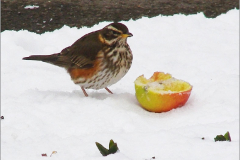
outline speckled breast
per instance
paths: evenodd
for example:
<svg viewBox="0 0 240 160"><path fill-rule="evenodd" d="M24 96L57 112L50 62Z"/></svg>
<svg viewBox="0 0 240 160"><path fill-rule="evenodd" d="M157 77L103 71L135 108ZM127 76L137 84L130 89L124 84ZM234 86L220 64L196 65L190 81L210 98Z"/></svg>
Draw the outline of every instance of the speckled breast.
<svg viewBox="0 0 240 160"><path fill-rule="evenodd" d="M88 75L90 76L87 77L80 77L76 79L73 79L74 82L84 88L89 89L99 89L104 88L116 83L117 82L123 77L124 77L130 68L132 63L133 56L132 55L131 49L129 47L127 43L120 45L111 50L110 49L105 51L106 52L99 52L98 56L97 57L97 62L95 68L99 69L95 69L94 73Z"/></svg>

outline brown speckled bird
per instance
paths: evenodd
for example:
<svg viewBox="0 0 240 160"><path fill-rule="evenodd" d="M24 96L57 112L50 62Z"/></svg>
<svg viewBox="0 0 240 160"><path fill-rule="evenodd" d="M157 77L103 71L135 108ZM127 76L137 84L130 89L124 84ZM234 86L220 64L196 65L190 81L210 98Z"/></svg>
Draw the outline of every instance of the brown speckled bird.
<svg viewBox="0 0 240 160"><path fill-rule="evenodd" d="M89 96L84 89L100 89L104 88L110 93L112 93L107 87L119 81L127 73L131 66L133 57L131 50L127 42L127 37L131 37L132 35L124 24L120 23L111 23L102 29L87 34L82 37L70 46L64 49L59 53L54 54L50 55L34 55L27 57L22 58L25 60L34 60L41 61L65 68L70 75L74 83L80 85L83 92L85 96Z"/></svg>

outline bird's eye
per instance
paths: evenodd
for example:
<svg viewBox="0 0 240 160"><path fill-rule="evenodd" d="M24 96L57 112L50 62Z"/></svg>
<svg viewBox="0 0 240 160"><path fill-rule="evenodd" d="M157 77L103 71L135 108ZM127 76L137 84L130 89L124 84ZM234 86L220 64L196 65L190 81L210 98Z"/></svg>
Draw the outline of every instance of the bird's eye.
<svg viewBox="0 0 240 160"><path fill-rule="evenodd" d="M112 33L114 36L118 36L120 34L118 32L114 31L112 31Z"/></svg>
<svg viewBox="0 0 240 160"><path fill-rule="evenodd" d="M106 32L105 36L108 37L116 38L117 37L121 34L120 33L116 31L112 30L108 30L108 32Z"/></svg>

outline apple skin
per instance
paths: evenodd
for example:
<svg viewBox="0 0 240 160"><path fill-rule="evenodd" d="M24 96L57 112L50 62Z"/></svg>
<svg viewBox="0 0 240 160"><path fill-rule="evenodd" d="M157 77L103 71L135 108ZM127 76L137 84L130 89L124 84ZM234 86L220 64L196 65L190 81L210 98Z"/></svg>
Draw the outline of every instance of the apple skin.
<svg viewBox="0 0 240 160"><path fill-rule="evenodd" d="M155 113L166 112L172 110L172 109L180 107L184 105L188 100L192 90L192 86L189 83L185 82L184 81L185 85L189 85L189 86L188 90L176 92L162 92L164 93L155 92L154 90L146 88L146 86L142 85L138 85L135 83L135 94L138 101L143 108L151 112L157 112ZM158 73L162 74L162 72L155 72L153 76L150 79L150 81L155 81L159 79L157 78L156 77ZM168 77L169 75L172 76L170 74L166 74ZM143 75L138 78L143 77Z"/></svg>
<svg viewBox="0 0 240 160"><path fill-rule="evenodd" d="M158 94L152 91L146 91L143 87L139 86L135 86L136 94L137 99L141 106L145 109L151 112L157 112L157 113L170 111L172 109L183 106L187 101L188 100L191 93L191 90L177 93Z"/></svg>

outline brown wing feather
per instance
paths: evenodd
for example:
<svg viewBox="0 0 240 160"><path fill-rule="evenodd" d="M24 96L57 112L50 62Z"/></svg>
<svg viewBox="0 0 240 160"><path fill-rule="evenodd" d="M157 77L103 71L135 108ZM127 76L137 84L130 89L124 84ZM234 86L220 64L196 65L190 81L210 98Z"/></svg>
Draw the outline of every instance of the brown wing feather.
<svg viewBox="0 0 240 160"><path fill-rule="evenodd" d="M79 39L69 47L66 48L62 50L59 56L59 57L58 61L61 63L66 64L68 65L64 68L85 68L92 67L98 53L102 48L102 44L98 38L99 31L95 31L84 36Z"/></svg>

